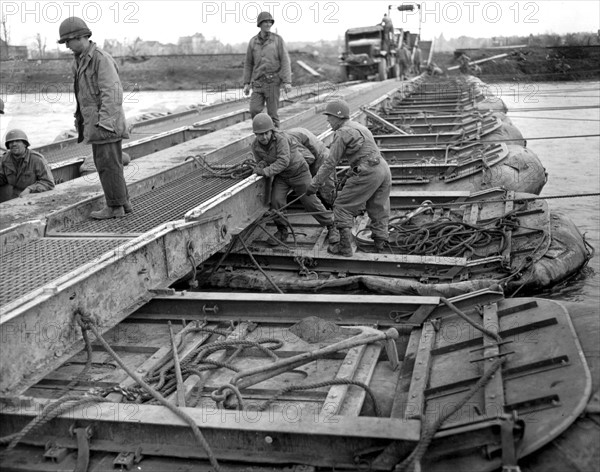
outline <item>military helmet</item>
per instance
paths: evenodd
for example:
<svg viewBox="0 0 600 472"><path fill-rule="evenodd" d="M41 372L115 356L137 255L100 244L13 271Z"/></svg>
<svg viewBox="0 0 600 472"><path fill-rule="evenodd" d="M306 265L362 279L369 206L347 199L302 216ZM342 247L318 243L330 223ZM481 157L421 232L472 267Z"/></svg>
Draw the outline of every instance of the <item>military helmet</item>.
<svg viewBox="0 0 600 472"><path fill-rule="evenodd" d="M63 44L69 40L72 39L84 36L91 36L92 34L85 21L80 18L76 17L69 17L62 22L59 27L59 32L60 38L58 41L59 44Z"/></svg>
<svg viewBox="0 0 600 472"><path fill-rule="evenodd" d="M254 134L255 133L264 133L270 130L274 130L274 124L271 118L268 114L264 113L258 113L254 118L252 124Z"/></svg>
<svg viewBox="0 0 600 472"><path fill-rule="evenodd" d="M334 116L338 118L343 118L348 119L350 115L349 106L345 101L341 100L336 100L338 101L333 101L327 104L326 108L323 114L326 115Z"/></svg>
<svg viewBox="0 0 600 472"><path fill-rule="evenodd" d="M24 141L29 148L30 144L28 138L25 132L19 129L14 129L8 131L5 138L5 145L8 150L9 146L9 143L13 141Z"/></svg>
<svg viewBox="0 0 600 472"><path fill-rule="evenodd" d="M260 27L261 23L264 21L272 21L274 24L274 20L270 12L266 12L264 11L260 13L257 18L257 26Z"/></svg>
<svg viewBox="0 0 600 472"><path fill-rule="evenodd" d="M0 114L4 114L4 102L0 97Z"/></svg>

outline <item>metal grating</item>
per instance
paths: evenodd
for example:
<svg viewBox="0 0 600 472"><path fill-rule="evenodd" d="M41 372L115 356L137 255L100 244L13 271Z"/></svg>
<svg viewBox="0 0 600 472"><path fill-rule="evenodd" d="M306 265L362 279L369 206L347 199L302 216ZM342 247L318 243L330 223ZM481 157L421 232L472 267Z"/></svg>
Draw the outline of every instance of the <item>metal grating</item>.
<svg viewBox="0 0 600 472"><path fill-rule="evenodd" d="M194 172L149 191L131 200L135 211L121 219L99 220L87 219L56 231L59 233L104 233L125 234L146 232L166 222L183 219L185 213L226 190L242 180L237 179L206 177L201 169Z"/></svg>
<svg viewBox="0 0 600 472"><path fill-rule="evenodd" d="M0 254L0 306L3 306L32 291L68 273L113 249L124 241L121 239L83 240L43 238L31 241L24 245Z"/></svg>

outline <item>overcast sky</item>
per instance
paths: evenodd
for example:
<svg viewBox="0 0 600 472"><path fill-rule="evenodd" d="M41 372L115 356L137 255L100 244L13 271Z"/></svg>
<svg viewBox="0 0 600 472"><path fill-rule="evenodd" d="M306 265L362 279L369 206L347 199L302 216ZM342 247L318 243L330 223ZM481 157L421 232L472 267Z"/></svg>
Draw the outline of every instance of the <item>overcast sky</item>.
<svg viewBox="0 0 600 472"><path fill-rule="evenodd" d="M8 26L12 44L31 45L37 32L46 38L48 48L55 48L60 22L69 16L78 16L87 21L95 39L101 46L105 39L131 40L139 36L143 39L176 43L179 37L201 33L208 39L215 38L230 44L245 42L258 31L255 21L258 12L262 10L271 11L275 19L274 30L283 36L286 41L305 41L332 40L343 34L346 28L377 24L391 3L394 7L407 2L361 1L281 1L247 2L145 0L141 1L45 1L33 2L3 0L0 4ZM536 1L501 0L497 1L422 1L422 38L428 39L443 32L447 39L460 36L483 37L538 34L544 33L595 32L600 28L600 4L599 0L567 1L550 0ZM393 8L391 17L395 25L414 31L418 30L418 13L400 12Z"/></svg>

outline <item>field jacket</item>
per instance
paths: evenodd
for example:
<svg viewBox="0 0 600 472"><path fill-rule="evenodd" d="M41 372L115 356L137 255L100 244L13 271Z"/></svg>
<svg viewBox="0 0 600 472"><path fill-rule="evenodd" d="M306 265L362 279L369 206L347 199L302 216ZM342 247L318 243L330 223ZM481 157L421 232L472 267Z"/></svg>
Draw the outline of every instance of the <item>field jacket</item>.
<svg viewBox="0 0 600 472"><path fill-rule="evenodd" d="M251 38L248 45L245 61L243 83L248 84L255 82L271 82L276 79L283 83L287 83L291 84L291 68L289 56L284 41L281 36L270 32L265 40L259 34Z"/></svg>
<svg viewBox="0 0 600 472"><path fill-rule="evenodd" d="M283 132L274 131L271 141L264 147L256 138L252 145L252 151L255 159L259 165L263 166L265 176L269 177L278 175L284 178L289 178L298 174L299 172L308 171L308 165L299 150L299 143L292 137Z"/></svg>
<svg viewBox="0 0 600 472"><path fill-rule="evenodd" d="M4 185L8 184L13 186L12 195L13 198L18 197L21 192L27 188L33 193L38 193L54 189L55 183L49 166L44 157L40 154L27 148L25 156L21 159L16 159L9 150L0 157L0 185Z"/></svg>
<svg viewBox="0 0 600 472"><path fill-rule="evenodd" d="M129 137L122 105L123 101L123 88L119 77L117 64L111 56L97 47L94 42L90 42L90 47L79 56L74 59L72 67L74 76L74 89L77 102L77 109L75 114L77 129L79 136L78 142L85 141L91 144L97 144L115 142Z"/></svg>
<svg viewBox="0 0 600 472"><path fill-rule="evenodd" d="M335 132L329 151L329 155L326 159L316 175L313 179L313 183L319 186L323 184L330 174L336 170L336 166L340 165L342 158L346 158L351 171L358 168L362 165L371 166L378 165L382 159L381 155L372 134L369 129L362 125L353 121L345 120L342 124Z"/></svg>

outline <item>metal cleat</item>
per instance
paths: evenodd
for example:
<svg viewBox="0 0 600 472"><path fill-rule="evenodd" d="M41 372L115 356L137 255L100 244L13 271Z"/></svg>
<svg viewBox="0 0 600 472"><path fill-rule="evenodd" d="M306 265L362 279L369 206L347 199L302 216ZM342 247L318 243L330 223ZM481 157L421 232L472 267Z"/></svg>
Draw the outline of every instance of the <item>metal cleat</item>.
<svg viewBox="0 0 600 472"><path fill-rule="evenodd" d="M142 453L142 449L139 445L134 452L122 452L117 455L113 462L113 467L119 467L122 469L130 470L134 465L139 463L143 459Z"/></svg>
<svg viewBox="0 0 600 472"><path fill-rule="evenodd" d="M67 448L57 446L56 441L48 441L45 446L45 451L43 456L45 460L50 460L55 463L59 463L62 462L69 452Z"/></svg>

